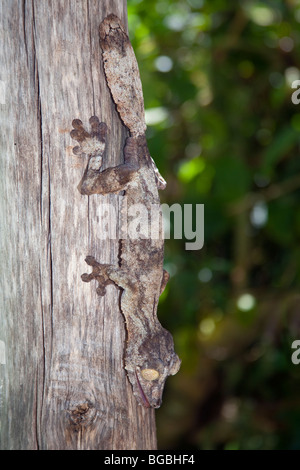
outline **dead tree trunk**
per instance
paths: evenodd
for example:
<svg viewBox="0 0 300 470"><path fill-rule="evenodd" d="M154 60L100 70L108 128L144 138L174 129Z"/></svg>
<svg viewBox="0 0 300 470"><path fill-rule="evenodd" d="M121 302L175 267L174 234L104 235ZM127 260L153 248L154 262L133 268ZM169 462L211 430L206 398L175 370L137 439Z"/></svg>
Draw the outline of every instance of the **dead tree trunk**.
<svg viewBox="0 0 300 470"><path fill-rule="evenodd" d="M100 21L110 13L115 13L127 24L125 0L100 0L77 1L61 0L33 1L2 0L0 5L1 31L0 110L1 185L0 212L1 241L0 346L0 449L156 449L154 410L143 409L134 398L123 368L123 360L125 333L124 321L119 309L119 293L113 286L109 286L105 297L97 297L95 286L81 282L81 274L88 270L84 260L90 254L105 263L115 262L118 254L117 240L99 240L99 205L104 202L117 203L117 196L81 196L77 190L86 162L72 154L73 142L69 135L72 119L79 118L87 125L90 116L95 115L108 124L107 167L121 163L122 150L127 133L116 112L104 77L98 31Z"/></svg>

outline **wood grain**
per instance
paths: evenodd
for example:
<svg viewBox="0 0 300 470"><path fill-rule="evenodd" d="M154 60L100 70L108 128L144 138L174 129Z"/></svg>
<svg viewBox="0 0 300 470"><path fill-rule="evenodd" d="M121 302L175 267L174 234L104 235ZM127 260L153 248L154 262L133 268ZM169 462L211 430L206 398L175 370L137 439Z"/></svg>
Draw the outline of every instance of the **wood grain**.
<svg viewBox="0 0 300 470"><path fill-rule="evenodd" d="M109 126L106 166L116 165L122 161L122 150L127 133L118 116L106 84L102 66L98 30L100 22L110 13L116 13L126 25L126 1L68 0L31 1L2 0L0 7L1 34L0 109L1 130L0 137L1 159L0 238L1 260L0 283L0 336L1 346L0 371L0 449L156 449L154 410L146 410L137 404L123 369L125 332L124 321L119 309L119 293L114 286L108 286L106 297L98 298L94 284L83 283L80 276L88 270L83 258L90 254L102 263L115 262L117 255L117 241L102 240L99 231L99 205L108 202L118 205L118 196L81 196L77 190L86 162L72 154L73 142L69 135L72 119L79 118L87 125L90 116L95 114Z"/></svg>

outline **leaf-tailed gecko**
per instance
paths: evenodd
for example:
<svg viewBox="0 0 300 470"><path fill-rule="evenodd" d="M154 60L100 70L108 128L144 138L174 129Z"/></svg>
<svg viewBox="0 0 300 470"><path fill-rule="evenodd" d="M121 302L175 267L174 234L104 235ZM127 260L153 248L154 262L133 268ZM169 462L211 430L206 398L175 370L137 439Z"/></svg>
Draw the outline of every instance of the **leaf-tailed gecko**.
<svg viewBox="0 0 300 470"><path fill-rule="evenodd" d="M95 116L90 118L91 132L87 132L78 118L72 122L71 137L80 144L72 149L75 154L87 155L89 159L84 175L78 187L79 191L84 195L116 193L125 190L128 208L134 204L143 204L149 212L152 205L160 205L158 189L163 189L166 185L149 153L145 136L146 130L143 95L138 66L131 43L119 18L111 14L103 20L100 26L100 40L107 83L121 119L130 131L124 149L124 163L101 171L107 131L107 126ZM97 293L105 296L105 288L110 282L121 289L121 309L126 321L127 338L124 365L136 399L145 407L157 408L161 405L163 389L167 376L177 374L181 362L175 352L172 336L160 323L157 317L157 307L159 298L170 276L163 268L164 246L163 238L154 239L144 238L120 240L121 246L121 262L115 266L98 263L94 257L88 256L85 261L92 267L92 274L82 274L83 281L88 282L94 279L98 281ZM163 217L159 208L159 217Z"/></svg>

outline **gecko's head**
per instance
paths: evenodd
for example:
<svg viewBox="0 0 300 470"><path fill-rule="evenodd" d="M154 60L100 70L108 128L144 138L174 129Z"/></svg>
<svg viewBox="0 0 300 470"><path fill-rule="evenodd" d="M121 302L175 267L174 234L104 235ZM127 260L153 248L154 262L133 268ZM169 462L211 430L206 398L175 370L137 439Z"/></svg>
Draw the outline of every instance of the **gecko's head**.
<svg viewBox="0 0 300 470"><path fill-rule="evenodd" d="M174 343L171 335L167 330L163 329L162 330L146 339L136 350L136 354L133 354L134 357L127 356L126 365L129 379L133 387L133 392L139 403L148 408L159 408L161 404L163 391L166 379L170 375L175 375L179 370L181 362L174 350Z"/></svg>

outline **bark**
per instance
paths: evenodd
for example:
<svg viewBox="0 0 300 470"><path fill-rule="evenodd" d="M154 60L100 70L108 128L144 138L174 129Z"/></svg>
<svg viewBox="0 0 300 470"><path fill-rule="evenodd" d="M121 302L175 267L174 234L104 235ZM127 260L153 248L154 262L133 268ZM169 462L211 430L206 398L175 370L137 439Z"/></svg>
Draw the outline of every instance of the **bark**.
<svg viewBox="0 0 300 470"><path fill-rule="evenodd" d="M82 283L81 274L89 270L84 261L86 255L92 255L102 263L116 262L118 254L117 240L101 240L99 234L99 205L109 202L118 205L118 196L81 196L77 190L86 162L72 154L74 144L69 135L72 120L79 117L86 125L90 116L97 115L109 128L105 167L122 163L122 150L127 133L113 105L103 72L98 30L100 22L110 13L116 13L127 25L126 0L65 0L33 1L2 0L0 7L1 34L0 109L1 130L0 137L1 160L0 237L1 254L0 335L0 449L156 449L154 412L137 405L123 367L125 332L124 320L119 309L119 291L110 285L104 298L97 296L95 284Z"/></svg>

